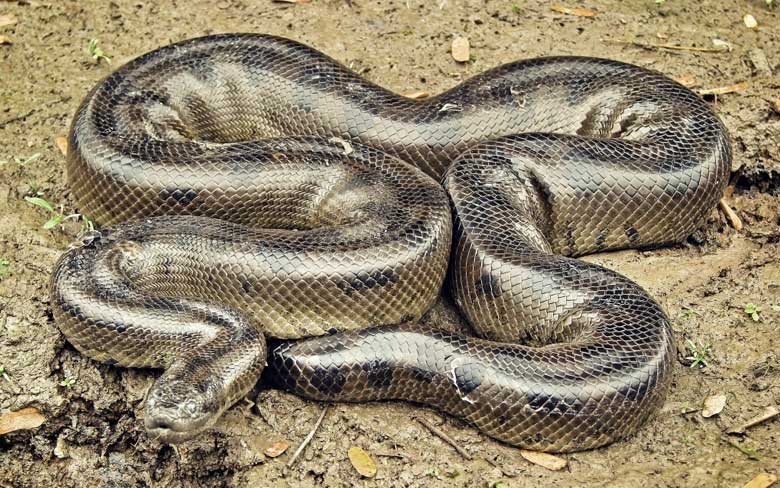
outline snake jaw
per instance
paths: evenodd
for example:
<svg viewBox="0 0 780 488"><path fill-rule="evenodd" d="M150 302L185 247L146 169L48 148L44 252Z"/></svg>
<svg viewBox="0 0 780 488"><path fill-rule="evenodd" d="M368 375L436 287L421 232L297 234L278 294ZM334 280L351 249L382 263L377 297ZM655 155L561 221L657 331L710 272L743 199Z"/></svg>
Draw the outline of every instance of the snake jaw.
<svg viewBox="0 0 780 488"><path fill-rule="evenodd" d="M191 439L207 428L214 424L217 416L203 416L195 418L182 418L180 409L175 409L165 408L161 409L151 408L147 405L147 414L144 421L146 431L150 438L159 440L164 443L171 444L177 444Z"/></svg>
<svg viewBox="0 0 780 488"><path fill-rule="evenodd" d="M194 394L184 395L172 395L176 388L155 388L150 394L145 407L145 428L150 438L156 439L168 444L180 443L191 439L214 424L222 412L220 410L216 412L210 407L211 403L200 396Z"/></svg>

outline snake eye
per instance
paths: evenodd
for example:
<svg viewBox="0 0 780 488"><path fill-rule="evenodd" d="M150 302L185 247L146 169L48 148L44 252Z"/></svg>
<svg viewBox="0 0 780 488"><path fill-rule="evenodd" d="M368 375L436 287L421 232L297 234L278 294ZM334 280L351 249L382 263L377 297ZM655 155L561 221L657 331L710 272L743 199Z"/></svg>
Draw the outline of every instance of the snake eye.
<svg viewBox="0 0 780 488"><path fill-rule="evenodd" d="M99 231L91 231L93 232L88 232L81 236L80 241L82 247L91 247L97 244L100 240L102 236Z"/></svg>

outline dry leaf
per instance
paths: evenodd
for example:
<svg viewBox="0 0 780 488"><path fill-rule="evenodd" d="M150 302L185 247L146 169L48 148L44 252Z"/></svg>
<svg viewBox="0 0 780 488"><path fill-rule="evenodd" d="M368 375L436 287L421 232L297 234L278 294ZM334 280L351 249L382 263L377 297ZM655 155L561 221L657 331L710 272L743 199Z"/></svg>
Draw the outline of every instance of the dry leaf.
<svg viewBox="0 0 780 488"><path fill-rule="evenodd" d="M745 484L743 488L766 488L773 484L778 479L776 475L765 473L760 473L755 477L747 483Z"/></svg>
<svg viewBox="0 0 780 488"><path fill-rule="evenodd" d="M526 450L522 449L520 452L521 456L531 463L539 465L549 470L556 471L563 469L567 466L567 460L563 458L548 453Z"/></svg>
<svg viewBox="0 0 780 488"><path fill-rule="evenodd" d="M708 89L704 89L697 91L701 95L720 95L732 93L744 90L749 86L747 82L743 82L721 87L719 87Z"/></svg>
<svg viewBox="0 0 780 488"><path fill-rule="evenodd" d="M744 21L745 26L751 29L757 29L758 25L758 24L755 18L750 14L746 14L743 18L743 23Z"/></svg>
<svg viewBox="0 0 780 488"><path fill-rule="evenodd" d="M16 17L10 14L6 15L0 15L0 27L5 27L13 25L17 23L17 21Z"/></svg>
<svg viewBox="0 0 780 488"><path fill-rule="evenodd" d="M275 442L263 451L265 455L271 458L275 458L279 456L285 452L288 448L289 444L283 440Z"/></svg>
<svg viewBox="0 0 780 488"><path fill-rule="evenodd" d="M12 44L12 42L11 38L5 35L0 35L0 45L8 45Z"/></svg>
<svg viewBox="0 0 780 488"><path fill-rule="evenodd" d="M583 17L594 17L598 14L596 12L588 9L582 8L571 8L558 5L555 5L550 8L554 11L565 14Z"/></svg>
<svg viewBox="0 0 780 488"><path fill-rule="evenodd" d="M369 478L373 478L377 473L377 466L371 457L360 447L351 447L348 451L348 456L352 465L360 475Z"/></svg>
<svg viewBox="0 0 780 488"><path fill-rule="evenodd" d="M45 421L45 417L35 408L30 407L0 415L0 436L13 431L25 429L32 429L41 425Z"/></svg>
<svg viewBox="0 0 780 488"><path fill-rule="evenodd" d="M689 74L685 74L675 78L675 82L676 81L686 87L690 88L697 85L697 81L695 77Z"/></svg>
<svg viewBox="0 0 780 488"><path fill-rule="evenodd" d="M723 394L718 394L707 397L704 402L704 407L701 413L704 418L709 418L719 414L725 406L727 397Z"/></svg>
<svg viewBox="0 0 780 488"><path fill-rule="evenodd" d="M68 146L68 142L66 137L62 136L59 136L55 138L55 144L62 154L64 156L68 155L67 154Z"/></svg>
<svg viewBox="0 0 780 488"><path fill-rule="evenodd" d="M451 49L452 56L455 61L461 62L465 62L469 61L470 57L470 47L468 39L464 37L457 37L453 39Z"/></svg>
<svg viewBox="0 0 780 488"><path fill-rule="evenodd" d="M410 93L403 95L407 98L414 99L422 99L430 97L430 93L425 91L417 91L415 92Z"/></svg>

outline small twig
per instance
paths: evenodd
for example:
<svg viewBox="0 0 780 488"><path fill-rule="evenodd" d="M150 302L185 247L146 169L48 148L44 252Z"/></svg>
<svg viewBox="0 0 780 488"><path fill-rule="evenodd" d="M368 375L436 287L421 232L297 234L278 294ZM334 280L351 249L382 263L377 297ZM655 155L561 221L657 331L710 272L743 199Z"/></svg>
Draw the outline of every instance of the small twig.
<svg viewBox="0 0 780 488"><path fill-rule="evenodd" d="M665 49L681 51L704 52L724 52L728 49L723 47L713 48L708 48L692 46L681 46L670 44L644 43L643 42L605 39L603 42L616 44L631 45L647 49Z"/></svg>
<svg viewBox="0 0 780 488"><path fill-rule="evenodd" d="M402 459L407 460L413 460L414 458L413 456L400 452L382 451L380 452L375 452L374 455L378 457L386 457Z"/></svg>
<svg viewBox="0 0 780 488"><path fill-rule="evenodd" d="M444 441L450 445L463 457L468 460L473 460L472 456L456 443L455 441L442 431L424 419L419 417L416 420L434 434Z"/></svg>
<svg viewBox="0 0 780 488"><path fill-rule="evenodd" d="M743 229L743 224L741 220L734 210L729 206L725 199L721 199L719 202L719 206L726 216L728 220L731 225L735 230L740 231Z"/></svg>
<svg viewBox="0 0 780 488"><path fill-rule="evenodd" d="M701 410L698 408L687 408L689 409L684 409L677 413L677 415L687 415L693 413L698 412Z"/></svg>
<svg viewBox="0 0 780 488"><path fill-rule="evenodd" d="M305 448L310 442L323 421L324 417L328 410L329 406L330 405L326 405L323 409L317 421L312 429L300 445L296 450L286 465L287 468L291 467Z"/></svg>
<svg viewBox="0 0 780 488"><path fill-rule="evenodd" d="M750 85L746 82L743 82L730 85L696 90L696 93L702 96L709 95L721 95L735 93L747 89Z"/></svg>
<svg viewBox="0 0 780 488"><path fill-rule="evenodd" d="M748 459L755 460L759 460L759 458L755 451L740 445L740 444L730 438L726 436L722 436L721 439L728 444L743 453Z"/></svg>
<svg viewBox="0 0 780 488"><path fill-rule="evenodd" d="M58 103L62 103L66 102L70 100L71 96L64 96L57 99L46 102L40 106L29 110L21 115L18 115L0 122L0 128L15 122L21 121L25 119L31 115L41 110L49 107Z"/></svg>
<svg viewBox="0 0 780 488"><path fill-rule="evenodd" d="M744 434L748 429L772 419L780 414L780 410L775 406L768 406L763 412L740 425L730 428L726 432L727 434L736 435Z"/></svg>
<svg viewBox="0 0 780 488"><path fill-rule="evenodd" d="M39 109L32 109L22 114L0 122L0 128L4 127L6 125L22 120L26 119L29 116L36 112Z"/></svg>

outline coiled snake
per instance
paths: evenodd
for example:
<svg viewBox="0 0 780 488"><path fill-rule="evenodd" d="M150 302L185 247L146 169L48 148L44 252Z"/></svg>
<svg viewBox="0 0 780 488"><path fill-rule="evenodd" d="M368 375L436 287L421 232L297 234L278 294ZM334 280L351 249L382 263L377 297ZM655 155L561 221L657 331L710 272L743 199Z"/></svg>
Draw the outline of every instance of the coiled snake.
<svg viewBox="0 0 780 488"><path fill-rule="evenodd" d="M724 190L731 157L727 132L712 110L688 89L652 71L606 59L554 57L515 62L485 72L436 97L412 101L370 83L328 57L302 44L268 35L226 34L184 41L145 54L105 78L89 93L75 116L69 138L67 177L82 211L107 227L86 237L59 260L52 281L52 307L59 328L78 350L94 359L128 367L165 368L144 406L146 430L168 442L184 441L210 425L255 384L266 362L280 385L309 398L333 401L403 399L428 404L466 420L488 435L517 446L545 451L572 451L597 447L631 434L664 401L675 352L670 323L659 305L639 286L617 273L571 258L596 251L680 242L701 224ZM438 295L446 273L453 298L479 339L415 325ZM323 336L279 343L266 359L265 336L283 339Z"/></svg>

